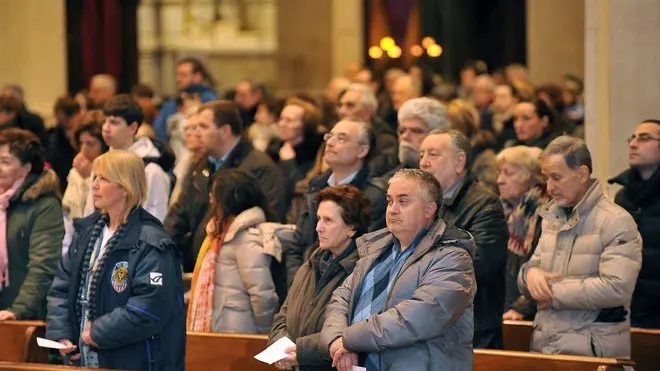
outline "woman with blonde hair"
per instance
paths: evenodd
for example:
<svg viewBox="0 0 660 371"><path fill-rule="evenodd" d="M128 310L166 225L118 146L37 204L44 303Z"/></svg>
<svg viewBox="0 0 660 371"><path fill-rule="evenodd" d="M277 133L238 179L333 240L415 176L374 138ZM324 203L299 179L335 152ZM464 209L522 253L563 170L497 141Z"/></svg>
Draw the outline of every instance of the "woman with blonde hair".
<svg viewBox="0 0 660 371"><path fill-rule="evenodd" d="M93 180L91 190L96 211L88 217L74 220L75 233L70 249L62 259L48 297L47 338L67 346L59 352L65 357L65 362L86 367L131 370L184 370L185 328L180 263L173 242L167 237L159 220L144 210L141 205L148 194L143 160L131 151L116 150L102 155L95 159L92 168Z"/></svg>
<svg viewBox="0 0 660 371"><path fill-rule="evenodd" d="M502 150L497 156L497 162L499 173L497 180L500 196L503 202L509 232L505 303L503 320L532 320L536 309L534 303L520 294L517 284L517 278L520 267L531 257L538 243L541 231L541 219L538 213L542 207L549 199L545 186L545 182L541 173L539 157L542 152L538 147L514 146Z"/></svg>
<svg viewBox="0 0 660 371"><path fill-rule="evenodd" d="M495 140L490 132L480 130L480 115L473 103L463 99L454 99L447 105L447 116L451 124L452 128L462 132L471 142L473 150L472 156L473 160L472 170L480 181L495 193L498 193L497 184L497 165L495 159L495 153L494 149L496 145Z"/></svg>

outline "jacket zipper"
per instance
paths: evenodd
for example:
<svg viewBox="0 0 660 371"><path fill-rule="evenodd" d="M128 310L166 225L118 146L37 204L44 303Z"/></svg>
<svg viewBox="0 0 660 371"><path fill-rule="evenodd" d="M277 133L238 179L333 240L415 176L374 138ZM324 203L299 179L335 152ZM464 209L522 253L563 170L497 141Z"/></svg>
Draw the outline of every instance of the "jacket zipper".
<svg viewBox="0 0 660 371"><path fill-rule="evenodd" d="M153 368L152 367L153 361L151 351L151 343L150 343L153 338L153 337L146 341L146 345L148 364L148 370L151 371L152 371Z"/></svg>

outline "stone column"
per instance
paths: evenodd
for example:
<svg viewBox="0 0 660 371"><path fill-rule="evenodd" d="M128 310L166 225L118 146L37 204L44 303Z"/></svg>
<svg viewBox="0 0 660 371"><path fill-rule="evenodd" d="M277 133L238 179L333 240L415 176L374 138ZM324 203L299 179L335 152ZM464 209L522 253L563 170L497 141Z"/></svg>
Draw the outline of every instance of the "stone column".
<svg viewBox="0 0 660 371"><path fill-rule="evenodd" d="M351 62L362 62L363 44L363 27L362 2L355 0L277 0L277 15L278 44L276 73L278 91L284 94L300 91L304 91L314 94L320 94L333 76L342 75L346 65Z"/></svg>
<svg viewBox="0 0 660 371"><path fill-rule="evenodd" d="M656 0L586 0L585 55L585 76L586 140L593 157L595 174L600 180L605 180L628 167L628 153L626 139L634 130L635 126L644 119L660 117L660 34L657 30L657 26L660 22L660 2Z"/></svg>
<svg viewBox="0 0 660 371"><path fill-rule="evenodd" d="M585 0L527 0L526 4L527 14L527 62L532 82L539 84L550 82L559 82L564 74L572 73L582 77L584 72L584 28Z"/></svg>
<svg viewBox="0 0 660 371"><path fill-rule="evenodd" d="M56 99L67 92L66 83L67 78L66 51L65 0L2 0L0 4L0 30L1 48L0 67L0 85L9 84L18 84L22 86L25 92L25 98L30 110L35 111L47 118L51 116L53 105Z"/></svg>

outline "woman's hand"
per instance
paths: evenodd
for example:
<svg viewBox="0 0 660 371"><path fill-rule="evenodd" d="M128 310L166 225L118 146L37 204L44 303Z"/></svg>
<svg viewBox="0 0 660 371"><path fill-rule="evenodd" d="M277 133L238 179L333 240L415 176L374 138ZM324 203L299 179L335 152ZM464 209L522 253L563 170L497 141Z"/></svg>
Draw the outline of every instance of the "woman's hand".
<svg viewBox="0 0 660 371"><path fill-rule="evenodd" d="M7 310L4 310L0 311L0 321L3 321L16 320L16 315L12 312Z"/></svg>
<svg viewBox="0 0 660 371"><path fill-rule="evenodd" d="M290 354L289 356L275 363L276 367L281 370L291 370L298 365L297 358L296 345L284 349L285 353Z"/></svg>
<svg viewBox="0 0 660 371"><path fill-rule="evenodd" d="M60 344L62 344L67 347L59 350L60 355L63 357L77 350L77 346L74 345L71 341L67 339L64 339L59 341ZM79 354L75 354L69 359L72 361L78 360L80 358L80 354L78 353Z"/></svg>
<svg viewBox="0 0 660 371"><path fill-rule="evenodd" d="M95 348L98 348L98 344L95 343L91 336L91 324L89 323L88 322L82 334L82 340L86 343Z"/></svg>

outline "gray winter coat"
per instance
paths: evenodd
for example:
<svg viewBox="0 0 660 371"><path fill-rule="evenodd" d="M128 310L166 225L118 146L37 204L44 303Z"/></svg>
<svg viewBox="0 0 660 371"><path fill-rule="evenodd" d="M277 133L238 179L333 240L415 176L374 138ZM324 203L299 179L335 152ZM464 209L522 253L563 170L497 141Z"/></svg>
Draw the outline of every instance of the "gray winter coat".
<svg viewBox="0 0 660 371"><path fill-rule="evenodd" d="M331 302L326 311L326 318L321 335L321 343L329 345L340 336L347 350L357 353L379 352L381 356L381 371L398 370L415 371L420 370L465 371L473 369L473 302L476 289L476 281L473 266L473 259L476 247L469 233L445 224L440 218L422 239L413 254L407 259L395 281L383 312L368 319L349 326L357 300L360 283L383 250L393 244L393 236L386 228L363 236L357 240L360 257L354 271L334 293Z"/></svg>
<svg viewBox="0 0 660 371"><path fill-rule="evenodd" d="M267 334L271 326L279 304L270 269L271 257L263 247L263 237L257 226L265 221L265 214L259 207L254 207L243 212L236 217L229 227L218 255L215 273L215 283L212 322L212 332L235 333L254 333Z"/></svg>
<svg viewBox="0 0 660 371"><path fill-rule="evenodd" d="M567 216L562 208L550 201L539 213L543 219L541 237L532 258L522 266L518 278L520 292L531 298L525 281L527 270L531 267L538 267L547 272L560 273L563 277L551 284L553 298L551 308L539 310L535 318L531 350L546 353L622 358L630 358L630 325L625 310L629 310L630 303L641 264L641 253L642 241L633 218L623 209L607 198L597 179L593 183L582 200L574 207L571 215Z"/></svg>

